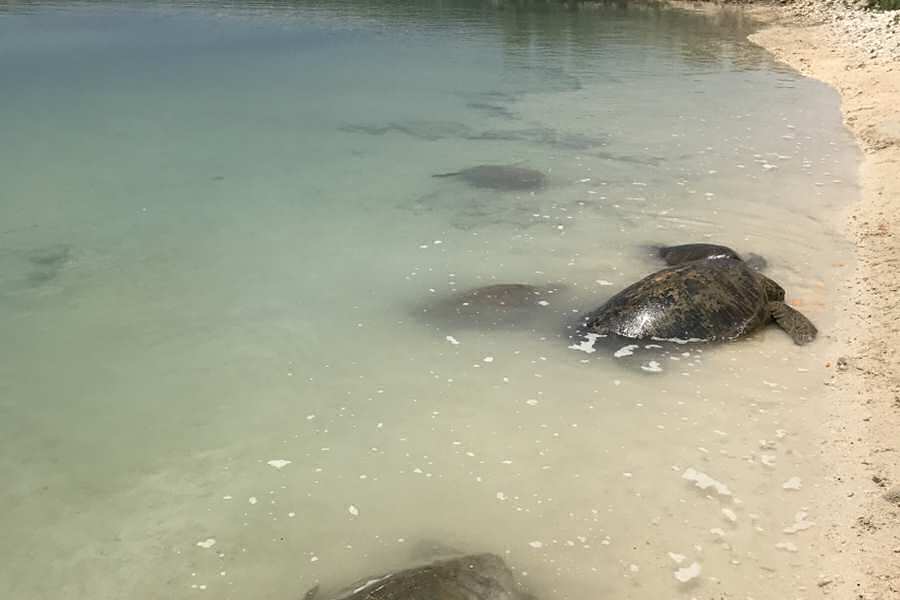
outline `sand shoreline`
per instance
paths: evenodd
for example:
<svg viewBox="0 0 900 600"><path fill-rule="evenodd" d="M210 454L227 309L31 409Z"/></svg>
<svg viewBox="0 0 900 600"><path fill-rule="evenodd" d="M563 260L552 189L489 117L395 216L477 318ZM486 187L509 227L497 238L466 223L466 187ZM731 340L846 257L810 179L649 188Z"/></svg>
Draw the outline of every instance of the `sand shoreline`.
<svg viewBox="0 0 900 600"><path fill-rule="evenodd" d="M802 597L830 597L845 600L900 600L900 341L900 153L900 12L878 13L860 10L836 0L802 0L785 5L763 2L732 3L668 1L666 5L709 13L723 10L738 11L753 19L760 28L748 38L803 75L825 82L839 92L844 123L853 134L863 155L859 171L860 197L837 216L836 227L854 247L856 264L838 294L836 330L825 334L835 353L827 365L832 374L821 395L828 418L821 429L820 454L829 474L821 489L828 490L814 508L819 529L817 549L821 567L815 589L806 589Z"/></svg>
<svg viewBox="0 0 900 600"><path fill-rule="evenodd" d="M839 91L845 123L853 133L863 154L859 177L861 196L840 218L839 227L855 247L856 266L842 290L836 330L829 335L836 352L829 366L833 371L823 395L829 420L822 429L821 456L829 468L829 485L822 488L834 490L819 501L821 571L815 595L862 600L900 599L900 354L897 341L900 330L900 249L896 235L900 227L900 61L896 61L897 30L879 31L874 19L885 21L885 15L870 15L838 4L800 3L787 6L754 6L747 9L764 25L749 38L798 71L827 83ZM864 49L874 38L879 48Z"/></svg>
<svg viewBox="0 0 900 600"><path fill-rule="evenodd" d="M753 8L766 25L749 38L798 71L827 83L839 91L845 123L858 142L863 155L859 176L862 197L842 215L841 229L855 247L856 263L851 279L845 282L836 329L830 336L837 352L830 366L834 371L823 395L829 420L822 431L821 454L828 468L832 493L821 499L820 532L821 575L818 584L823 596L872 600L900 599L900 372L900 355L897 351L900 322L900 250L895 232L900 231L900 100L900 64L892 54L896 46L896 32L877 32L891 43L873 52L864 51L852 28L867 29L870 17L845 7L821 5L801 4L784 7Z"/></svg>

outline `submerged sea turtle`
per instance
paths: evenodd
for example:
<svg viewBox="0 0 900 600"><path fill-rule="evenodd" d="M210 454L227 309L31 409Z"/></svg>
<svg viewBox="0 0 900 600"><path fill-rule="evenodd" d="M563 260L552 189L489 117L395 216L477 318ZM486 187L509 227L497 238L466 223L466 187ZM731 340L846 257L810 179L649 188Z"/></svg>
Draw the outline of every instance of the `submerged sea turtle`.
<svg viewBox="0 0 900 600"><path fill-rule="evenodd" d="M520 326L530 321L542 312L546 312L550 297L563 291L566 287L559 284L540 286L517 283L495 284L462 291L417 309L417 315L435 323L459 327L470 327L491 328L513 326Z"/></svg>
<svg viewBox="0 0 900 600"><path fill-rule="evenodd" d="M593 335L593 339L612 336L637 340L655 340L709 342L734 340L750 334L774 320L798 344L806 344L816 338L817 330L807 318L784 302L785 292L780 285L749 267L745 262L730 256L720 258L692 260L656 272L621 291L600 307L584 317L580 333Z"/></svg>
<svg viewBox="0 0 900 600"><path fill-rule="evenodd" d="M692 243L672 246L653 246L659 256L669 265L677 265L694 260L728 258L738 260L743 260L733 249L722 245L702 243ZM767 265L767 261L759 255L749 254L746 261L747 265L757 270L763 270Z"/></svg>
<svg viewBox="0 0 900 600"><path fill-rule="evenodd" d="M539 189L544 186L546 178L542 172L532 169L510 165L481 165L454 172L436 174L432 177L459 177L468 183L476 187L505 191L522 191Z"/></svg>
<svg viewBox="0 0 900 600"><path fill-rule="evenodd" d="M531 596L519 590L511 571L500 556L484 553L441 559L419 566L364 579L335 594L328 596L329 600L531 600ZM304 600L318 600L320 588L317 586L305 594Z"/></svg>

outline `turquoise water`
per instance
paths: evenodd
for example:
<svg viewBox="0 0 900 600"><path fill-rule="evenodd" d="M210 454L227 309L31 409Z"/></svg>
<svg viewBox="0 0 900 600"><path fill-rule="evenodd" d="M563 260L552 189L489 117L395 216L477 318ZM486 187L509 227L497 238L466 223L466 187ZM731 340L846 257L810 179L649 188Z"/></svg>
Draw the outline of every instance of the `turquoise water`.
<svg viewBox="0 0 900 600"><path fill-rule="evenodd" d="M0 2L0 497L0 597L21 599L190 598L297 598L318 581L327 589L407 562L411 544L422 539L502 554L537 598L793 597L815 588L815 529L784 533L803 510L815 522L815 500L827 483L815 453L817 400L828 352L829 307L849 253L830 223L855 195L856 154L832 91L781 67L744 39L750 25L741 18L611 6L580 11L473 2L210 2L183 3ZM798 350L775 328L739 344L707 350L654 376L569 349L562 325L656 267L645 245L707 240L766 256L768 271L824 332L817 344ZM490 330L441 323L422 312L455 291L495 282L560 283L568 288L525 328ZM516 164L544 171L548 185L534 192L496 191L430 175L480 164ZM727 484L734 496L712 497L682 477L690 467ZM696 561L702 575L683 585L672 574ZM782 486L794 476L803 480L797 491Z"/></svg>

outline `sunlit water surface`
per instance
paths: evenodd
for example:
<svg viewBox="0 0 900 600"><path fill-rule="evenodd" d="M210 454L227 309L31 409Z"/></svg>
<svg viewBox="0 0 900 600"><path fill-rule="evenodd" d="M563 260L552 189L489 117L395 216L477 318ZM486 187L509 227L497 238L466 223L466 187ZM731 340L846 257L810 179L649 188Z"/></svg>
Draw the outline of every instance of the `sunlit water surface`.
<svg viewBox="0 0 900 600"><path fill-rule="evenodd" d="M318 581L329 588L408 563L412 544L427 538L464 550L499 552L536 598L801 598L815 595L815 499L827 485L815 442L834 293L847 252L829 223L855 194L855 155L832 91L782 68L748 42L742 18L611 7L575 12L458 2L209 2L188 4L0 3L0 525L0 596L17 600L223 598L296 599ZM667 361L652 375L607 355L570 350L563 325L658 266L647 244L715 240L768 258L768 272L824 333L814 345L798 349L775 327L742 342ZM457 290L499 282L566 285L526 327L489 329L438 320L427 309ZM499 192L429 175L479 164L517 164L546 172L548 185L537 192ZM684 476L702 472L722 485L702 490Z"/></svg>

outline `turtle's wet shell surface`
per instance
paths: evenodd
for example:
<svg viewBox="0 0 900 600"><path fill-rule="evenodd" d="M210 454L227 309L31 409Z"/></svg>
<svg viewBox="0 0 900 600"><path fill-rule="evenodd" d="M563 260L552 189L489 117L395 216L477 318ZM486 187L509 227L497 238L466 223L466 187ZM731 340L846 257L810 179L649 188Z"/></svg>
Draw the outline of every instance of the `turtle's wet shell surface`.
<svg viewBox="0 0 900 600"><path fill-rule="evenodd" d="M614 296L602 306L585 316L581 332L603 335L618 335L626 338L695 341L727 341L746 335L764 325L770 320L766 289L760 277L742 261L729 259L695 261L658 271L635 283Z"/></svg>

